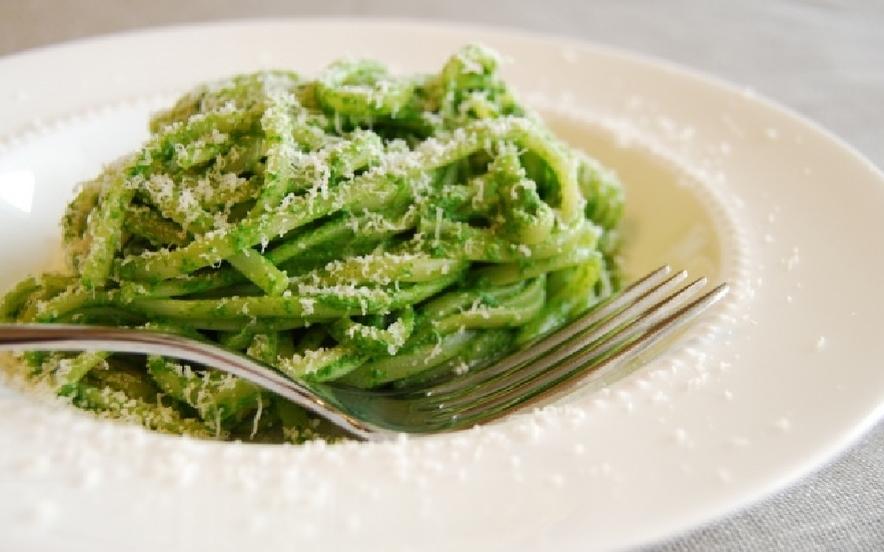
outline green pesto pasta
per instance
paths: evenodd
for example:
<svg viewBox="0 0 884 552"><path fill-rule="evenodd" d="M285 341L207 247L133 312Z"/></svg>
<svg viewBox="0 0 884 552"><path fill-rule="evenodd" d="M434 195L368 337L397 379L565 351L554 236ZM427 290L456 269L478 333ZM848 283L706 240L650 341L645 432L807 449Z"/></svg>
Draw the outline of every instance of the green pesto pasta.
<svg viewBox="0 0 884 552"><path fill-rule="evenodd" d="M144 145L80 186L63 217L61 233L69 269L28 278L11 289L0 304L0 320L33 323L77 323L153 328L206 339L266 362L291 378L361 387L405 385L474 370L566 323L619 287L616 262L624 191L614 175L593 159L557 139L539 117L524 107L501 77L495 52L470 44L458 50L436 74L393 75L379 61L337 61L312 79L287 71L258 72L199 86L150 120L151 135ZM94 353L22 355L33 378L77 406L107 416L134 420L154 430L216 438L275 442L334 437L333 429L305 411L238 378L168 358Z"/></svg>

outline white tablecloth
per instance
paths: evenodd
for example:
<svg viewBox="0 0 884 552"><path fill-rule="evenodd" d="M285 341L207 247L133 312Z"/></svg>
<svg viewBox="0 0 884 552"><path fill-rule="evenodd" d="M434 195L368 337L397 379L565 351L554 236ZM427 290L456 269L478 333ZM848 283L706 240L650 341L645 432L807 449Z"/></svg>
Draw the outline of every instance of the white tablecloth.
<svg viewBox="0 0 884 552"><path fill-rule="evenodd" d="M694 67L753 90L811 118L845 140L882 168L884 163L884 0L633 0L444 0L436 3L401 0L144 0L0 0L0 55L87 36L169 24L249 17L298 16L356 16L428 18L526 29L619 46ZM747 510L651 548L660 551L773 550L884 550L884 423L880 423L856 445L815 474Z"/></svg>

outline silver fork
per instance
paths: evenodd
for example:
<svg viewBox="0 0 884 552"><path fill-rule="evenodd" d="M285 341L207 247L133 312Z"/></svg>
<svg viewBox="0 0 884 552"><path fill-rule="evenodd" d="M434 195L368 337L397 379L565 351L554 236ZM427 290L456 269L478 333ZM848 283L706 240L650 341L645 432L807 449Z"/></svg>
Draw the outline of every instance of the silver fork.
<svg viewBox="0 0 884 552"><path fill-rule="evenodd" d="M266 364L216 345L176 335L139 329L47 324L0 325L0 350L59 350L74 351L101 350L128 353L161 355L197 363L239 376L318 414L359 440L386 441L401 433L427 434L466 428L498 419L528 405L569 392L589 380L609 382L627 372L631 364L640 354L724 296L729 291L726 283L698 295L707 282L703 277L673 292L688 275L683 271L673 273L667 265L654 271L597 306L567 326L485 368L441 381L432 381L396 389L372 390L291 380Z"/></svg>

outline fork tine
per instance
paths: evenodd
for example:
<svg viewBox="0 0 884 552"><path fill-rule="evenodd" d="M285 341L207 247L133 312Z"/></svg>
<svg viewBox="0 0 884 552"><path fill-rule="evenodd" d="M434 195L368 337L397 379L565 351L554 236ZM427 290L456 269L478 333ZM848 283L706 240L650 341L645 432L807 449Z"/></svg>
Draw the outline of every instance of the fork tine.
<svg viewBox="0 0 884 552"><path fill-rule="evenodd" d="M493 420L527 404L574 387L590 373L600 377L607 375L633 358L720 299L728 291L727 284L722 284L686 304L682 304L705 284L705 279L701 278L657 303L650 309L602 338L599 342L568 356L547 361L545 357L535 369L496 383L493 390L482 389L471 395L459 398L451 403L436 403L438 411L427 420L432 424L446 424L453 428Z"/></svg>
<svg viewBox="0 0 884 552"><path fill-rule="evenodd" d="M470 391L486 382L503 374L517 370L537 357L565 344L577 337L586 338L587 332L629 309L633 312L671 289L686 277L686 272L682 271L670 276L671 266L664 265L629 286L619 293L597 304L572 323L554 332L489 366L440 383L433 383L428 386L419 385L396 390L393 394L404 397L417 395L426 396L448 396L463 391Z"/></svg>
<svg viewBox="0 0 884 552"><path fill-rule="evenodd" d="M546 374L549 379L551 369L558 366L559 370L576 355L593 358L598 358L638 332L656 318L660 319L670 309L675 308L695 290L705 284L705 279L699 279L675 293L667 296L648 307L647 302L648 296L654 296L654 300L660 299L655 292L657 288L639 299L640 305L631 305L607 319L596 327L589 328L588 332L575 334L572 338L549 350L531 350L526 360L482 387L474 386L460 394L454 393L435 395L437 401L426 401L423 406L427 409L454 408L460 407L478 398L489 398L495 393L528 383L535 378Z"/></svg>

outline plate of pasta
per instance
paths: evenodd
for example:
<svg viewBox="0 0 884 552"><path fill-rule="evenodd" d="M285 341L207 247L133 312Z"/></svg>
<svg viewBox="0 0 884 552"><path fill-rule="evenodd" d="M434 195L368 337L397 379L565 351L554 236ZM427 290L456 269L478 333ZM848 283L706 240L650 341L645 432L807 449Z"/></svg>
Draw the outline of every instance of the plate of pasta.
<svg viewBox="0 0 884 552"><path fill-rule="evenodd" d="M594 382L560 399L485 426L433 436L404 436L387 444L349 441L307 412L237 379L169 359L93 352L5 355L0 396L0 548L92 550L287 549L296 544L326 550L613 549L659 541L752 502L819 466L881 416L884 376L874 366L883 346L871 330L884 322L882 299L860 286L831 293L844 267L871 274L883 237L884 177L876 168L816 126L747 91L657 60L584 43L507 31L405 21L282 20L161 29L77 42L0 59L0 319L6 322L80 323L157 329L209 339L273 365L287 377L365 388L401 385L471 371L557 327L650 269L666 263L732 286L728 298L684 332L676 346L616 379ZM859 229L837 213L869 221ZM109 51L126 63L102 65Z"/></svg>

